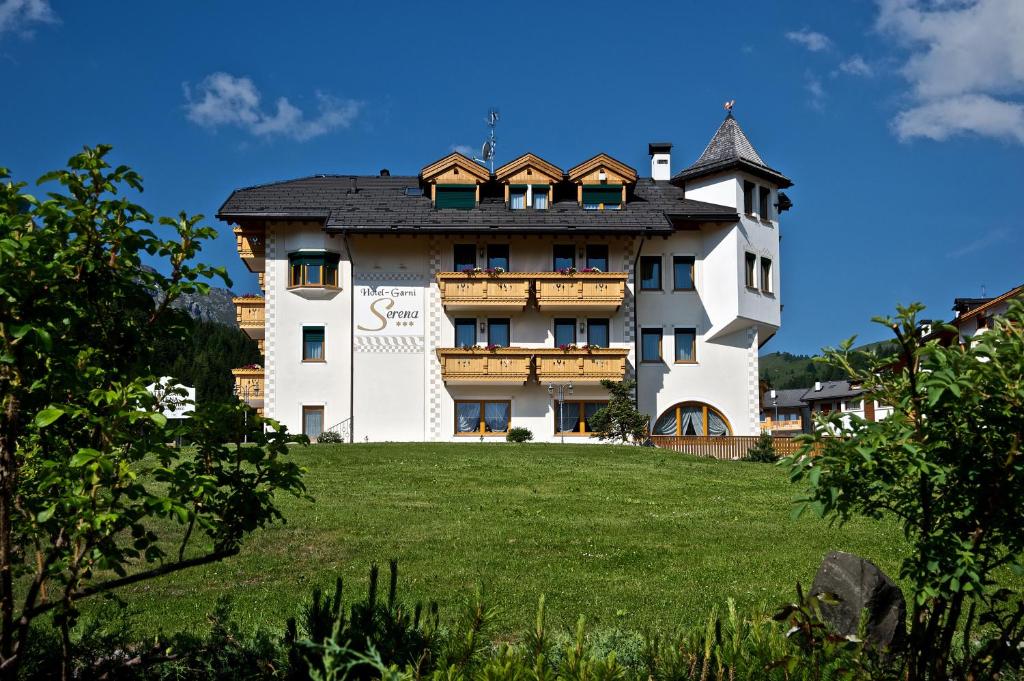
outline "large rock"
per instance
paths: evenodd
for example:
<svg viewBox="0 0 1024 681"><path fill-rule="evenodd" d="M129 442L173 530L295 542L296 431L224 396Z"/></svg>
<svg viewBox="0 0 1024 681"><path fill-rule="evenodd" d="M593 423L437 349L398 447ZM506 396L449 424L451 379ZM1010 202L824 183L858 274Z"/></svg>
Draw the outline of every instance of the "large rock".
<svg viewBox="0 0 1024 681"><path fill-rule="evenodd" d="M826 593L834 594L839 600L837 605L822 604L822 616L841 635L858 635L862 612L867 619L866 628L867 640L882 649L899 648L905 639L906 603L900 588L873 563L850 553L833 551L826 556L818 570L811 588L811 595Z"/></svg>

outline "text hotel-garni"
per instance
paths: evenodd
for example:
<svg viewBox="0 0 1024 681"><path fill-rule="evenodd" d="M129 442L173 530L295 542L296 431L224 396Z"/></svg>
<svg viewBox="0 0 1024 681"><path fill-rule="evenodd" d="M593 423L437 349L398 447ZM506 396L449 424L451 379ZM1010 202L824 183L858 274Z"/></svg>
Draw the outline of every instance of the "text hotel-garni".
<svg viewBox="0 0 1024 681"><path fill-rule="evenodd" d="M234 370L241 397L294 431L315 435L329 428L357 441L436 441L503 436L510 427L526 427L541 441L588 435L588 419L608 398L601 379L636 378L639 408L652 416L652 433L666 435L756 435L759 431L758 350L780 326L779 213L791 205L780 189L791 186L790 179L764 163L730 112L696 163L672 175L669 143L650 143L651 178L603 153L566 170L528 153L493 171L455 152L422 168L418 176L315 176L235 190L217 215L234 226L241 258L259 277L265 297L236 298L240 326L261 343L265 366Z"/></svg>

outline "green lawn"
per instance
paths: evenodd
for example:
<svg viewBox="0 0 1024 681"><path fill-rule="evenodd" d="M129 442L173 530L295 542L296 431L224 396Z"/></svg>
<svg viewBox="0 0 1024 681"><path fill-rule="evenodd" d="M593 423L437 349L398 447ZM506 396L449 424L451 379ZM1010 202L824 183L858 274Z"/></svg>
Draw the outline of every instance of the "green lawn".
<svg viewBox="0 0 1024 681"><path fill-rule="evenodd" d="M280 499L288 522L255 534L234 559L130 588L122 594L138 610L141 627L169 631L202 624L217 596L232 593L241 621L277 628L300 607L314 585L332 584L336 574L345 577L348 596L365 593L368 566L396 557L400 562L400 593L411 599L437 599L446 613L476 585L483 585L492 603L502 606L501 628L520 631L530 623L539 593L546 594L551 623L567 626L582 612L599 627L619 625L632 629L699 622L713 605L734 596L742 606L773 605L791 596L796 580L808 585L821 558L830 549L848 550L870 558L892 576L906 547L896 524L859 521L838 529L814 518L790 519L790 500L795 491L780 468L764 465L695 459L661 450L587 445L413 444L319 445L291 450L308 471L306 482L315 502Z"/></svg>

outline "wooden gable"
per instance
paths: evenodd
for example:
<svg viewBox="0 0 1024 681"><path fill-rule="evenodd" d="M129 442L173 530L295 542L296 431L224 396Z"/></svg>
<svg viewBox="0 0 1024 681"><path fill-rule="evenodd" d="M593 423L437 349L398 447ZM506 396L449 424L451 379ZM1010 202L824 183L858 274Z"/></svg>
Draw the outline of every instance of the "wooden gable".
<svg viewBox="0 0 1024 681"><path fill-rule="evenodd" d="M489 170L458 152L453 153L423 168L419 176L426 182L437 184L478 184L488 181L490 177Z"/></svg>
<svg viewBox="0 0 1024 681"><path fill-rule="evenodd" d="M601 153L576 166L568 171L568 178L570 182L582 184L598 184L602 183L615 184L633 184L637 181L638 175L636 170L603 153ZM600 175L603 171L607 179L601 180Z"/></svg>
<svg viewBox="0 0 1024 681"><path fill-rule="evenodd" d="M562 180L563 173L560 169L537 156L531 153L527 153L497 169L495 173L496 180L508 184L556 184Z"/></svg>

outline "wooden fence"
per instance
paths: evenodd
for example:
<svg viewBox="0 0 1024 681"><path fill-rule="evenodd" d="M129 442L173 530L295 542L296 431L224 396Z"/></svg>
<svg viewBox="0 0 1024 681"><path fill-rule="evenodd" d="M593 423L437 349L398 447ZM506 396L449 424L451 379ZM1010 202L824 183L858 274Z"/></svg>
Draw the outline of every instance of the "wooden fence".
<svg viewBox="0 0 1024 681"><path fill-rule="evenodd" d="M758 440L758 436L727 436L717 437L652 435L651 440L655 446L682 453L725 460L742 460ZM781 457L796 453L803 445L792 438L776 437L773 442L776 453Z"/></svg>

